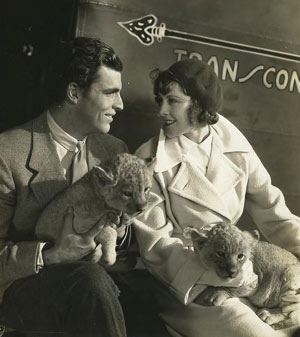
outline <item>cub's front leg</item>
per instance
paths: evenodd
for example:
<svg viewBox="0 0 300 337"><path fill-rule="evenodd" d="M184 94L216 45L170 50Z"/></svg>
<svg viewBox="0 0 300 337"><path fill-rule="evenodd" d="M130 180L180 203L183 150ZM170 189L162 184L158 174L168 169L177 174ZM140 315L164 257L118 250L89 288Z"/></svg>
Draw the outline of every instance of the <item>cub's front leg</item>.
<svg viewBox="0 0 300 337"><path fill-rule="evenodd" d="M195 301L198 304L205 306L218 306L223 304L225 300L231 297L232 297L230 293L223 288L221 288L209 286L199 295Z"/></svg>
<svg viewBox="0 0 300 337"><path fill-rule="evenodd" d="M116 248L117 234L117 230L111 226L110 225L106 225L97 236L96 239L97 242L101 243L102 247L102 256L100 260L100 261L109 266L113 265L116 261Z"/></svg>
<svg viewBox="0 0 300 337"><path fill-rule="evenodd" d="M258 284L258 280L256 279L252 282L250 284L238 287L214 287L210 286L205 289L198 297L196 302L201 305L206 306L215 306L222 305L225 300L229 298L238 297L247 297L251 295L256 291Z"/></svg>

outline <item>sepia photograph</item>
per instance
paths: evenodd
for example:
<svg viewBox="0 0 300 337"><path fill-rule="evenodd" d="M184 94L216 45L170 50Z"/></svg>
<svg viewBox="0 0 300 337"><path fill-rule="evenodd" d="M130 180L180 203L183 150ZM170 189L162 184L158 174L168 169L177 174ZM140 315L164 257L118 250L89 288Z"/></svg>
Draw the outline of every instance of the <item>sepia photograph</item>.
<svg viewBox="0 0 300 337"><path fill-rule="evenodd" d="M300 0L150 0L2 0L0 19L0 337L300 337Z"/></svg>

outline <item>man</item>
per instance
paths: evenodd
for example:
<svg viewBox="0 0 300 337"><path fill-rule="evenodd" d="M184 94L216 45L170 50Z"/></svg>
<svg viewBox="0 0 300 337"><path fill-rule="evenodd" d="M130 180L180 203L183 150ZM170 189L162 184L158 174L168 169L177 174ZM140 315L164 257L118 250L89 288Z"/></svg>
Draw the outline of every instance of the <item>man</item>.
<svg viewBox="0 0 300 337"><path fill-rule="evenodd" d="M72 210L66 210L65 220L60 239L52 246L36 240L34 236L34 229L39 214L52 197L79 178L95 165L117 153L127 152L127 146L120 140L107 134L114 117L118 111L123 109L123 103L120 95L122 63L111 47L98 40L82 37L65 44L51 72L52 80L47 93L49 99L47 111L34 120L0 135L0 285L2 301L0 309L0 323L10 327L39 337L51 332L51 336L126 336L126 332L123 314L118 298L118 290L111 278L103 268L96 264L79 261L85 256L97 249L94 239L101 228L98 223L85 236L71 235L73 215Z"/></svg>

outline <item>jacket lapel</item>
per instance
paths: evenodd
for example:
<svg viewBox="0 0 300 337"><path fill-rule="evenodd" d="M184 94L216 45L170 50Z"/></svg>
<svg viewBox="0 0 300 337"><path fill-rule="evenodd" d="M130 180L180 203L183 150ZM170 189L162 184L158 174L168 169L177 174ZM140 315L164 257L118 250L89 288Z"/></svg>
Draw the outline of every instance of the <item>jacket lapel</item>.
<svg viewBox="0 0 300 337"><path fill-rule="evenodd" d="M207 170L206 177L212 184L220 196L228 191L233 188L244 178L245 174L243 171L230 160L228 158L221 143L219 141L217 137L213 138L211 155Z"/></svg>
<svg viewBox="0 0 300 337"><path fill-rule="evenodd" d="M229 160L223 150L215 136L212 142L212 147L211 156L209 161L206 175L202 174L200 170L192 164L188 162L182 162L177 174L174 177L168 187L169 191L192 201L198 204L206 207L220 214L226 218L232 220L226 204L226 200L221 196L225 193L236 186L241 179L243 179L244 175L243 171L240 169ZM161 174L157 174L159 180L163 179Z"/></svg>
<svg viewBox="0 0 300 337"><path fill-rule="evenodd" d="M29 185L36 197L43 206L47 203L59 192L68 186L68 183L66 179L59 159L48 127L46 113L44 113L33 121L32 140L32 151L29 159L28 166L33 174L32 178L30 181Z"/></svg>

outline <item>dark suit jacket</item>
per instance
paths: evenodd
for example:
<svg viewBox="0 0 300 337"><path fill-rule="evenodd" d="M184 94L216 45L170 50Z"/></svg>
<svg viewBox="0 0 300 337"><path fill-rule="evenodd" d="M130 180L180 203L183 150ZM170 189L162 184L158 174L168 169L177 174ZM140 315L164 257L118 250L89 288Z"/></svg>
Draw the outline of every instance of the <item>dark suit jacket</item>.
<svg viewBox="0 0 300 337"><path fill-rule="evenodd" d="M44 113L37 118L21 126L0 134L0 301L5 289L15 280L37 273L36 264L39 243L34 239L34 230L37 219L41 211L50 200L59 192L67 187L68 183L65 177L47 124L46 113ZM124 142L110 135L101 133L90 135L87 140L87 159L89 169L117 153L127 152L127 147Z"/></svg>

